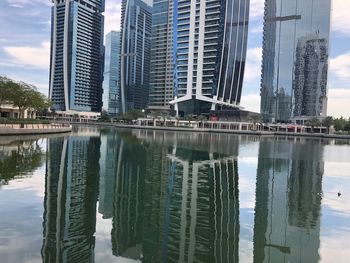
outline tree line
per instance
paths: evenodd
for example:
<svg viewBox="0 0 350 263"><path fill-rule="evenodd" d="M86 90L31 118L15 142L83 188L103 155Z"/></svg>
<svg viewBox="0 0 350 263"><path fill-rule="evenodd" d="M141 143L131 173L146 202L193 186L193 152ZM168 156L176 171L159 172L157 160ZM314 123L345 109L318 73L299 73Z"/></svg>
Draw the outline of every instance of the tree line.
<svg viewBox="0 0 350 263"><path fill-rule="evenodd" d="M24 117L24 111L28 109L32 109L38 112L47 110L51 106L51 102L46 96L39 92L35 86L24 82L18 82L3 76L0 76L0 117L1 115L1 105L7 103L19 108L19 117L22 118Z"/></svg>
<svg viewBox="0 0 350 263"><path fill-rule="evenodd" d="M347 119L343 117L338 118L334 118L334 117L329 116L325 118L322 121L317 118L313 118L309 119L306 123L306 125L312 127L312 128L317 127L324 126L322 127L327 127L328 129L332 126L333 126L335 131L338 132L350 132L350 118Z"/></svg>
<svg viewBox="0 0 350 263"><path fill-rule="evenodd" d="M350 133L350 118L346 119L346 118L341 117L333 120L334 128L337 131L344 131Z"/></svg>

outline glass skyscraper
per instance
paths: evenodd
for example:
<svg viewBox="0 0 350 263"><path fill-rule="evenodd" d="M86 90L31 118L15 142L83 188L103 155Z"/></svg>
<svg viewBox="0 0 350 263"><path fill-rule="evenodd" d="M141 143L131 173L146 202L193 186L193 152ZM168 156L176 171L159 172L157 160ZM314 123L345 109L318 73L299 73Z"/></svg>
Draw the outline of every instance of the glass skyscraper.
<svg viewBox="0 0 350 263"><path fill-rule="evenodd" d="M108 113L108 115L115 116L119 113L120 107L120 96L119 98L120 90L120 78L119 76L120 72L119 68L120 64L120 32L112 31L106 35L105 51L104 74L102 103L103 102L102 110Z"/></svg>
<svg viewBox="0 0 350 263"><path fill-rule="evenodd" d="M174 91L175 99L170 103L175 105L175 110L181 114L199 114L212 110L229 107L239 107L240 103L246 56L249 12L250 0L174 0L174 14L173 37L175 70L174 75Z"/></svg>
<svg viewBox="0 0 350 263"><path fill-rule="evenodd" d="M152 26L152 39L151 62L150 83L149 106L150 109L159 110L170 110L169 100L170 102L173 98L173 74L174 70L173 59L173 8L174 0L154 0L153 3Z"/></svg>
<svg viewBox="0 0 350 263"><path fill-rule="evenodd" d="M145 109L147 106L149 93L150 71L150 64L152 17L152 8L145 1L139 0L123 0L122 3L121 28L121 59L120 66L121 94L122 113L134 109Z"/></svg>
<svg viewBox="0 0 350 263"><path fill-rule="evenodd" d="M291 118L301 116L327 116L327 86L328 58L330 23L331 0L265 0L265 7L263 51L261 94L261 111L263 120L270 122L288 122Z"/></svg>
<svg viewBox="0 0 350 263"><path fill-rule="evenodd" d="M52 11L50 80L49 96L53 103L52 108L57 111L70 111L101 112L102 81L103 47L103 30L104 18L102 14L104 11L104 0L53 0L54 5Z"/></svg>

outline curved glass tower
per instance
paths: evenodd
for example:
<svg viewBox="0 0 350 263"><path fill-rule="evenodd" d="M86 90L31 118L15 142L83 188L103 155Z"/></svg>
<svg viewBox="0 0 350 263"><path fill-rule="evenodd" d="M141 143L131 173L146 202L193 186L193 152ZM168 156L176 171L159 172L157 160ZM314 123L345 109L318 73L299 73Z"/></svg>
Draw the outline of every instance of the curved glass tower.
<svg viewBox="0 0 350 263"><path fill-rule="evenodd" d="M174 75L174 91L175 99L170 103L175 105L175 110L181 114L199 114L222 107L239 107L244 73L247 44L249 9L250 0L174 0L174 62L175 66Z"/></svg>
<svg viewBox="0 0 350 263"><path fill-rule="evenodd" d="M149 93L150 73L151 43L152 21L152 8L147 0L123 0L122 3L121 26L120 78L121 90L120 94L121 100L121 112L123 113L135 109L141 110L147 107Z"/></svg>
<svg viewBox="0 0 350 263"><path fill-rule="evenodd" d="M263 50L261 93L261 112L263 120L267 122L288 122L291 118L301 116L327 116L327 87L328 57L330 22L331 0L265 0L265 7Z"/></svg>
<svg viewBox="0 0 350 263"><path fill-rule="evenodd" d="M101 112L102 100L103 45L103 31L104 19L103 15L105 2L101 0L51 0L55 4L52 8L51 50L50 73L50 83L49 96L53 103L52 108L57 111L68 111Z"/></svg>

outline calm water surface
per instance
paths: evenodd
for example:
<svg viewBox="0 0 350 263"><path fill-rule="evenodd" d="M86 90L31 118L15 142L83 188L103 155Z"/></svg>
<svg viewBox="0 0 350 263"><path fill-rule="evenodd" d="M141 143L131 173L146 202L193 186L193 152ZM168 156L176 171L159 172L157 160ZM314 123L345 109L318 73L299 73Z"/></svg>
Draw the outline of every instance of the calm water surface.
<svg viewBox="0 0 350 263"><path fill-rule="evenodd" d="M79 127L69 136L8 138L0 137L0 263L31 262L204 262L291 262L327 262L348 263L350 256L350 145L343 141L329 140L285 138L263 138L248 136L201 134L137 130L116 130L103 128Z"/></svg>

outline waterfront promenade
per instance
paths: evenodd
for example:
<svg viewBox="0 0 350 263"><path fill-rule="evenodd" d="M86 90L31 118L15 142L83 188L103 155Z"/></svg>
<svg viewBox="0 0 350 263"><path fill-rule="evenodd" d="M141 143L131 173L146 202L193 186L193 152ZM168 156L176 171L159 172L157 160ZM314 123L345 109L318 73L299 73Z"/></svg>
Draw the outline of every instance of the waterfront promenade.
<svg viewBox="0 0 350 263"><path fill-rule="evenodd" d="M114 124L108 124L109 126L113 126L117 128L134 129L144 129L155 130L174 131L195 132L214 133L237 134L249 135L266 136L280 136L303 137L317 138L334 139L343 139L350 140L350 135L344 135L321 133L294 132L279 130L281 131L274 131L252 130L235 130L216 128L197 128L199 127L194 128L174 127L158 126L136 125Z"/></svg>
<svg viewBox="0 0 350 263"><path fill-rule="evenodd" d="M106 126L124 129L142 129L153 130L174 131L193 132L212 133L235 134L251 135L268 137L269 136L279 136L302 137L333 139L341 139L350 140L350 135L345 134L343 135L331 133L327 133L327 127L314 127L314 132L311 132L311 127L289 124L266 124L243 122L231 122L189 121L178 121L178 122L171 120L164 121L158 120L154 122L145 122L144 119L140 119L131 124L116 122L91 122L85 123L75 122L71 122L71 124L82 125Z"/></svg>
<svg viewBox="0 0 350 263"><path fill-rule="evenodd" d="M0 136L11 135L23 135L44 134L65 133L73 131L71 125L62 123L54 123L52 124L0 124Z"/></svg>

